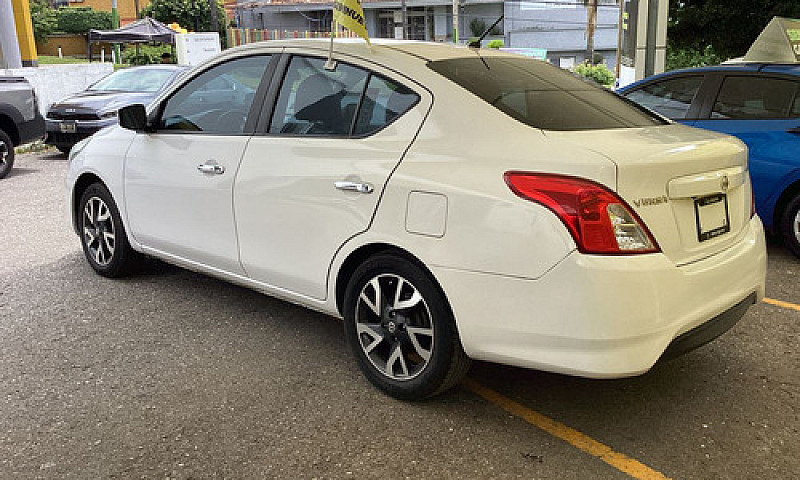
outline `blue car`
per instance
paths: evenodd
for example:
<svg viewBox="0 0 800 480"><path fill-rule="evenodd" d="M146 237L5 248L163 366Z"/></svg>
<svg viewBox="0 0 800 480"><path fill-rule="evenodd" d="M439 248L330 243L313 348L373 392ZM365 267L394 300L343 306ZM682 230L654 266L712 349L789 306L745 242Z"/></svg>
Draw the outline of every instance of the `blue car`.
<svg viewBox="0 0 800 480"><path fill-rule="evenodd" d="M749 166L754 190L756 210L769 230L781 236L789 249L800 258L800 64L732 63L717 66L678 70L650 77L616 90L619 94L671 119L688 125L733 135L745 142L749 149Z"/></svg>

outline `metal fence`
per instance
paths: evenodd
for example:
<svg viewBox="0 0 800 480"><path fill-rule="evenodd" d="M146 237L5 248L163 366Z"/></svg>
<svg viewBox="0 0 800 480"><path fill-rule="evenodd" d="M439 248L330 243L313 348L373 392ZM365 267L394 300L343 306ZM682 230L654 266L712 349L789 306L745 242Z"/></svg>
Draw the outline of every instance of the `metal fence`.
<svg viewBox="0 0 800 480"><path fill-rule="evenodd" d="M227 43L228 47L233 47L245 44L268 40L273 40L303 38L330 38L331 31L317 32L307 31L269 30L238 28L227 28ZM357 35L347 30L337 33L337 37L357 37Z"/></svg>

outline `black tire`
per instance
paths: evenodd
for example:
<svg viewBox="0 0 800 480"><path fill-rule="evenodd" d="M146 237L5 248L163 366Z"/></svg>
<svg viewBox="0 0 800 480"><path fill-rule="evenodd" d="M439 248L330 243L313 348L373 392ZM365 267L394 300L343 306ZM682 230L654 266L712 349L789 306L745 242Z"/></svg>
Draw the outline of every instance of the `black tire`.
<svg viewBox="0 0 800 480"><path fill-rule="evenodd" d="M362 372L372 384L392 397L404 400L420 400L440 393L454 386L467 372L471 362L462 348L453 315L445 297L426 271L409 259L389 254L380 254L370 258L356 269L347 286L344 302L344 323L346 339Z"/></svg>
<svg viewBox="0 0 800 480"><path fill-rule="evenodd" d="M81 197L77 213L79 233L84 253L90 266L100 275L111 278L121 277L131 273L139 262L141 256L131 248L117 207L110 193L105 186L99 183L94 183L87 188Z"/></svg>
<svg viewBox="0 0 800 480"><path fill-rule="evenodd" d="M73 145L66 145L58 144L56 145L55 145L58 150L65 155L68 155Z"/></svg>
<svg viewBox="0 0 800 480"><path fill-rule="evenodd" d="M797 195L788 203L781 216L780 223L780 233L785 244L794 255L800 258L800 195Z"/></svg>
<svg viewBox="0 0 800 480"><path fill-rule="evenodd" d="M8 134L4 131L0 129L0 179L6 177L11 170L13 166L15 154L14 145Z"/></svg>

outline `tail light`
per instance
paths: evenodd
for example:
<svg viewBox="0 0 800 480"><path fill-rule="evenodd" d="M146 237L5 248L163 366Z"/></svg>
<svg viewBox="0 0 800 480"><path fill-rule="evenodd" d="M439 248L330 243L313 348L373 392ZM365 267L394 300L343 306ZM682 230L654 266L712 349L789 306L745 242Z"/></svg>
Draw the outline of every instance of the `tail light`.
<svg viewBox="0 0 800 480"><path fill-rule="evenodd" d="M635 254L660 252L660 248L647 228L635 212L620 198L612 191L595 182L575 177L548 174L510 171L505 173L504 178L510 189L520 197L540 204L554 212L569 230L580 252L594 254Z"/></svg>

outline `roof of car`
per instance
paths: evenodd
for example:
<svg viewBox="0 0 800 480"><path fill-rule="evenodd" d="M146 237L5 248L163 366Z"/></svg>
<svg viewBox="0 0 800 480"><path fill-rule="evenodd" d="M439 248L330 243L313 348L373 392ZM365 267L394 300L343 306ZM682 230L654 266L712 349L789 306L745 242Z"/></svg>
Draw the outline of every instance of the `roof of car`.
<svg viewBox="0 0 800 480"><path fill-rule="evenodd" d="M774 63L752 62L741 62L738 61L719 65L690 68L669 71L652 76L646 78L617 89L618 91L623 92L642 84L660 78L664 78L683 74L716 72L752 72L779 73L800 76L800 64L796 63L790 64Z"/></svg>
<svg viewBox="0 0 800 480"><path fill-rule="evenodd" d="M334 42L334 51L368 57L381 49L388 49L403 52L424 60L437 60L462 57L473 54L475 50L464 46L449 43L388 39L371 39L371 46L367 45L365 41L359 38L336 38ZM253 43L234 48L228 51L257 50L266 47L294 47L327 50L330 46L330 39L303 39L273 40ZM516 55L494 49L481 49L480 53L484 56L513 56Z"/></svg>

